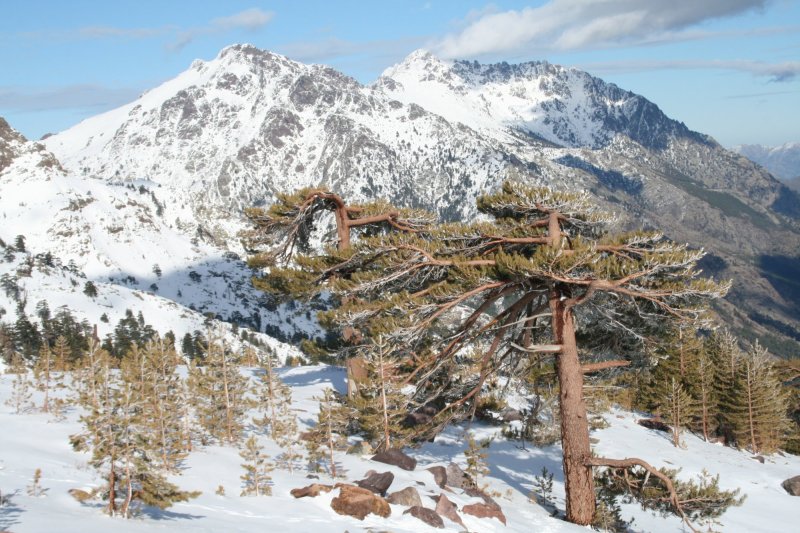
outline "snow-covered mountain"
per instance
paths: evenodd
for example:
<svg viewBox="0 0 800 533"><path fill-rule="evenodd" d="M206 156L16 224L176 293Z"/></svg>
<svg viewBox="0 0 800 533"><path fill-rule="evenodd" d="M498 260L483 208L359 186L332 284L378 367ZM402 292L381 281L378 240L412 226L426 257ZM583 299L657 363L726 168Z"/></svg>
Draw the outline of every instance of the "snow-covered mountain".
<svg viewBox="0 0 800 533"><path fill-rule="evenodd" d="M123 107L89 119L43 141L55 167L63 166L62 181L84 184L74 197L88 199L90 187L118 191L100 204L102 193L91 188L94 201L73 214L88 226L122 227L112 240L128 240L117 260L110 241L93 251L93 243L105 238L80 230L63 241L78 265L102 276L114 270L154 282L147 274L157 262L162 270L186 272L194 262L212 261L242 253L236 234L244 227L242 208L271 202L275 192L321 183L355 199L385 197L399 204L431 208L448 219L469 219L475 215L474 196L495 187L508 177L563 187L590 189L602 204L621 215L623 226L660 228L671 238L707 248L713 255L706 267L716 275L750 281L737 284L725 320L751 336L768 334L765 326L800 336L800 310L791 290L779 284L800 267L794 258L800 246L800 203L798 196L757 165L665 116L654 103L578 70L537 62L516 65L442 61L423 51L415 52L368 87L326 66L303 64L248 45L233 45L209 61L195 61L188 70ZM10 182L22 182L27 170L4 170L2 175ZM789 258L776 273L765 258ZM12 232L4 229L1 237L14 239ZM139 232L157 237L140 239Z"/></svg>
<svg viewBox="0 0 800 533"><path fill-rule="evenodd" d="M442 61L423 49L411 54L401 63L386 70L375 85L404 103L415 103L442 115L450 121L463 123L478 131L486 131L496 138L515 131L563 146L600 148L608 145L618 133L648 148L665 147L673 137L689 137L708 142L706 137L690 131L684 124L670 120L651 102L640 96L606 83L580 70L554 65L543 61L512 65L505 63L483 65L476 62L462 61Z"/></svg>
<svg viewBox="0 0 800 533"><path fill-rule="evenodd" d="M461 196L448 196L454 187L463 188L465 175L473 182L466 192L473 197L509 164L489 141L416 106L405 106L330 68L317 65L305 65L244 44L225 48L214 61L195 61L190 69L126 106L88 120L44 142L71 171L108 180L148 179L162 186L165 199L175 212L168 216L199 221L221 240L227 240L239 230L241 208L272 200L274 192L322 182L351 196L366 197L384 196L400 201L426 197L425 203L444 211L454 209Z"/></svg>
<svg viewBox="0 0 800 533"><path fill-rule="evenodd" d="M761 145L740 145L733 148L733 150L764 167L777 177L796 185L800 185L800 142L788 142L782 145L773 147Z"/></svg>

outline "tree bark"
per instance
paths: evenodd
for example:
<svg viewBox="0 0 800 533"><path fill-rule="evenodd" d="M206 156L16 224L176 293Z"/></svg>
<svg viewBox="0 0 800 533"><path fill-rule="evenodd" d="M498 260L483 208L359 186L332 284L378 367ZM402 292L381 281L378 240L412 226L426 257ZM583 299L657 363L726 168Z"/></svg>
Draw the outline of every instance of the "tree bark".
<svg viewBox="0 0 800 533"><path fill-rule="evenodd" d="M558 290L552 289L549 300L555 342L563 347L556 360L557 372L560 392L561 437L563 452L563 466L566 494L566 521L582 525L589 525L593 521L595 510L595 495L592 468L587 464L591 456L587 412L583 396L583 373L578 355L573 314Z"/></svg>

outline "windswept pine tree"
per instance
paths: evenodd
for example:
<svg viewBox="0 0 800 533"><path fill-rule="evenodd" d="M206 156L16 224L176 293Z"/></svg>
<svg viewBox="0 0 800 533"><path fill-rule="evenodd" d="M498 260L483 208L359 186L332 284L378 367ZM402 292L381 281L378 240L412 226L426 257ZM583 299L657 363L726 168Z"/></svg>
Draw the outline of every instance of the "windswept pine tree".
<svg viewBox="0 0 800 533"><path fill-rule="evenodd" d="M644 339L662 331L667 319L694 324L703 317L702 300L722 296L729 286L699 277L695 265L704 252L670 242L657 232L606 233L609 217L593 207L587 194L565 193L508 182L498 192L478 198L478 209L490 220L469 224L436 224L430 215L415 215L417 223L398 222L400 211L387 205L349 208L339 196L327 191L304 191L285 196L268 212L250 211L255 228L249 237L251 248L263 243L272 247L250 260L254 267L270 266L270 274L254 281L261 289L300 297L328 291L337 297L341 305L323 317L323 323L362 350L381 334L396 350L391 359L410 362L406 382L416 387L412 405L425 405L437 399L444 407L437 420L441 425L470 406L482 392L487 379L503 367L513 373L554 356L559 387L561 428L568 520L580 524L591 524L595 507L593 467L644 467L672 489L671 481L640 459L615 460L592 456L583 390L584 374L627 365L644 347ZM308 246L316 211L334 210L339 245L311 254ZM456 380L466 353L479 354L472 380ZM676 494L670 490L674 511L682 513ZM351 241L352 228L366 228ZM577 327L585 341L579 352ZM352 348L343 349L341 355L352 353ZM549 334L550 342L539 341Z"/></svg>

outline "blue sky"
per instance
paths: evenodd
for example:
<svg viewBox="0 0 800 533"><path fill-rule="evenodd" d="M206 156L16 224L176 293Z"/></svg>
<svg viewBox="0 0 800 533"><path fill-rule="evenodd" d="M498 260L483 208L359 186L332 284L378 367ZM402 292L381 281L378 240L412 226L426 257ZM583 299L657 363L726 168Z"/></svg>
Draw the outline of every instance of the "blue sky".
<svg viewBox="0 0 800 533"><path fill-rule="evenodd" d="M195 58L211 59L228 44L248 42L304 62L326 63L366 84L372 81L385 69L418 48L427 48L441 57L516 62L544 59L559 64L575 66L651 99L669 115L729 146L746 143L774 145L800 140L800 0L499 0L489 3L475 0L285 1L136 0L93 1L85 0L5 0L0 6L0 114L30 139L67 128L82 119L134 100L138 94L184 71Z"/></svg>

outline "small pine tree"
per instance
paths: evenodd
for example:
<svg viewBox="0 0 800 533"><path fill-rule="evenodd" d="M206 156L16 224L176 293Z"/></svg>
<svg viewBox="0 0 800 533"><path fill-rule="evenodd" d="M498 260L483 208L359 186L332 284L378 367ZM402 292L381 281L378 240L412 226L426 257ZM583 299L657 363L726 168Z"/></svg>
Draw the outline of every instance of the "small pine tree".
<svg viewBox="0 0 800 533"><path fill-rule="evenodd" d="M83 290L83 293L90 298L94 298L98 295L98 291L96 285L90 280L85 282Z"/></svg>
<svg viewBox="0 0 800 533"><path fill-rule="evenodd" d="M368 379L360 383L357 392L350 400L350 404L358 414L357 416L359 425L369 438L376 443L375 450L384 450L403 445L412 433L403 423L408 413L409 397L401 390L401 378L398 364L387 357L389 345L380 335L374 344L374 348L366 353L363 360Z"/></svg>
<svg viewBox="0 0 800 533"><path fill-rule="evenodd" d="M318 470L320 463L326 463L329 475L333 478L338 477L341 473L336 464L335 457L335 452L345 450L347 446L347 427L352 416L352 410L338 402L332 389L326 387L323 396L320 400L317 424L307 435L307 447L309 462L314 470Z"/></svg>
<svg viewBox="0 0 800 533"><path fill-rule="evenodd" d="M245 474L240 477L245 485L240 495L272 496L271 485L271 478L270 473L273 469L272 465L267 459L263 452L263 448L259 445L255 436L250 436L245 443L244 449L240 451L240 455L245 462L241 465L245 470Z"/></svg>
<svg viewBox="0 0 800 533"><path fill-rule="evenodd" d="M28 375L28 370L23 359L19 354L15 354L12 359L12 364L7 371L14 374L14 379L12 383L12 388L11 395L6 402L6 405L13 408L16 414L21 414L28 411L33 407L32 399L32 384Z"/></svg>
<svg viewBox="0 0 800 533"><path fill-rule="evenodd" d="M672 439L674 447L682 447L681 436L684 425L686 426L691 417L694 410L693 400L678 379L673 377L671 381L671 386L664 399L662 404L672 429Z"/></svg>
<svg viewBox="0 0 800 533"><path fill-rule="evenodd" d="M44 496L48 489L41 487L41 480L42 472L40 468L36 468L33 479L27 490L28 495L35 497L39 497Z"/></svg>
<svg viewBox="0 0 800 533"><path fill-rule="evenodd" d="M704 344L703 349L699 352L697 361L696 406L693 428L700 431L707 442L710 438L710 434L716 430L716 420L718 416L717 412L718 408L714 382L715 374L714 364Z"/></svg>
<svg viewBox="0 0 800 533"><path fill-rule="evenodd" d="M281 394L285 394L284 388L286 387L280 379L274 369L274 362L272 353L268 353L263 365L264 372L260 375L260 382L257 389L257 404L263 413L262 417L254 418L253 423L265 432L268 427L271 435L277 418L277 409L278 399Z"/></svg>
<svg viewBox="0 0 800 533"><path fill-rule="evenodd" d="M276 459L277 466L288 470L290 474L292 474L296 463L302 456L299 450L297 435L298 431L298 424L296 415L291 408L292 401L291 396L291 389L284 385L279 392L276 418L273 423L272 430L272 438L280 447L283 451Z"/></svg>
<svg viewBox="0 0 800 533"><path fill-rule="evenodd" d="M747 447L754 453L774 453L782 443L788 423L787 410L787 398L779 380L774 371L774 366L767 350L757 343L744 354L735 376L734 387L736 391L730 415L735 438L739 446Z"/></svg>
<svg viewBox="0 0 800 533"><path fill-rule="evenodd" d="M39 357L34 366L34 377L36 384L36 389L42 392L43 396L41 410L45 413L49 413L50 409L50 395L53 379L53 374L52 370L53 364L53 357L48 345L45 343L41 346Z"/></svg>
<svg viewBox="0 0 800 533"><path fill-rule="evenodd" d="M533 488L533 493L540 505L547 507L554 507L552 499L553 481L553 473L549 472L546 467L542 467L541 472L534 477Z"/></svg>
<svg viewBox="0 0 800 533"><path fill-rule="evenodd" d="M491 443L491 439L485 439L477 442L471 432L467 434L467 449L464 451L467 464L465 471L473 480L476 486L480 488L479 478L488 475L490 471L487 460L488 456L488 450Z"/></svg>
<svg viewBox="0 0 800 533"><path fill-rule="evenodd" d="M714 370L712 393L715 400L715 405L717 433L722 436L727 444L735 443L734 430L735 426L734 413L738 401L735 384L736 376L743 357L738 341L733 335L726 331L717 331L706 340L706 350Z"/></svg>
<svg viewBox="0 0 800 533"><path fill-rule="evenodd" d="M244 419L249 403L245 395L248 391L248 382L233 362L230 354L218 340L209 333L209 340L203 360L203 367L192 366L190 383L192 396L195 404L195 410L200 426L204 428L211 438L228 443L235 443L239 441L244 427Z"/></svg>

